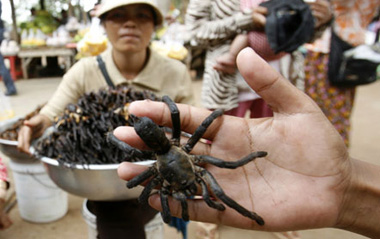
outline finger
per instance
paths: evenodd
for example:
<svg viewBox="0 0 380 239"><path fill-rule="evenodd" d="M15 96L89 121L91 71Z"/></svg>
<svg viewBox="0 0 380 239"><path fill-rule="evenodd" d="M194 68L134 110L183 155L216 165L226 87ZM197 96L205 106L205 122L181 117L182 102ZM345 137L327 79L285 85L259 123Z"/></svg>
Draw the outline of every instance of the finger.
<svg viewBox="0 0 380 239"><path fill-rule="evenodd" d="M133 178L141 173L148 168L148 166L144 166L133 163L128 162L124 162L120 164L117 171L119 177L122 179L127 181Z"/></svg>
<svg viewBox="0 0 380 239"><path fill-rule="evenodd" d="M254 12L259 13L265 15L269 14L268 13L268 9L267 8L262 6L257 6L259 7L254 8Z"/></svg>
<svg viewBox="0 0 380 239"><path fill-rule="evenodd" d="M30 144L32 132L32 130L30 127L26 126L22 126L18 134L18 144L17 146L19 151L30 154L29 147L30 149Z"/></svg>
<svg viewBox="0 0 380 239"><path fill-rule="evenodd" d="M118 139L123 141L130 145L130 146L144 150L144 149L148 149L147 148L145 144L142 140L137 134L133 127L129 126L119 126L121 127L117 127L113 132L113 133Z"/></svg>
<svg viewBox="0 0 380 239"><path fill-rule="evenodd" d="M172 125L171 119L171 115L168 107L164 103L147 100L142 101L134 101L129 107L129 112L138 116L145 116L150 118L159 125L171 127ZM182 104L176 104L180 112L181 128L183 131L192 134L205 118L211 114L211 111L205 109L193 107L188 105ZM216 133L222 122L222 119L216 119L209 127L204 135L204 138L211 140L213 139Z"/></svg>
<svg viewBox="0 0 380 239"><path fill-rule="evenodd" d="M22 123L26 126L33 127L34 126L32 122L33 121L27 120L26 120Z"/></svg>
<svg viewBox="0 0 380 239"><path fill-rule="evenodd" d="M232 74L236 72L236 67L231 66L223 64L221 61L221 63L217 62L214 66L213 68L218 71L221 72L228 74Z"/></svg>
<svg viewBox="0 0 380 239"><path fill-rule="evenodd" d="M316 1L318 2L310 3L309 2L311 10L313 11L313 15L315 11L321 13L325 13L323 14L329 13L330 9L329 4L328 2Z"/></svg>
<svg viewBox="0 0 380 239"><path fill-rule="evenodd" d="M37 119L39 118L36 117L34 118L29 119L31 120L26 120L22 123L25 125L31 127L35 127L38 123Z"/></svg>
<svg viewBox="0 0 380 239"><path fill-rule="evenodd" d="M137 148L141 150L147 150L149 149L140 137L138 136L133 127L129 126L121 126L116 128L113 132L113 133L118 139L123 141L130 145L131 146ZM208 144L201 140L201 141L197 143L191 152L193 153L191 154L206 154L209 152L210 148L210 144ZM183 137L182 139L181 137L181 142L185 143L190 138L188 137Z"/></svg>
<svg viewBox="0 0 380 239"><path fill-rule="evenodd" d="M253 90L257 92L262 97L275 113L289 114L302 112L304 113L318 108L309 98L295 87L287 80L282 77L280 73L273 68L261 58L250 48L245 48L238 54L237 61L238 68L244 78Z"/></svg>

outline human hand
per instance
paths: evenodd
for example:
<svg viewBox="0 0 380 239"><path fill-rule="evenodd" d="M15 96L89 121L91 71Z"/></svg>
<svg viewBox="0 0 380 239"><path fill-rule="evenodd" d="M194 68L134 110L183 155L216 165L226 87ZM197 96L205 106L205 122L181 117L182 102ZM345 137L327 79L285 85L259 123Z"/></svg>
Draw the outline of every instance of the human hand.
<svg viewBox="0 0 380 239"><path fill-rule="evenodd" d="M266 16L268 13L268 9L264 7L260 6L257 7L253 8L252 9L252 18L254 26L254 30L257 31L264 31L266 22Z"/></svg>
<svg viewBox="0 0 380 239"><path fill-rule="evenodd" d="M23 125L20 130L18 134L18 149L22 152L24 152L30 154L29 148L32 140L41 136L48 127L52 125L52 123L48 117L44 115L40 114L39 114L29 119L31 120L25 120Z"/></svg>
<svg viewBox="0 0 380 239"><path fill-rule="evenodd" d="M326 0L317 0L313 2L307 2L309 5L312 11L312 15L314 16L315 22L315 28L318 28L323 25L330 21L333 16L332 8L330 6L330 2Z"/></svg>
<svg viewBox="0 0 380 239"><path fill-rule="evenodd" d="M223 116L213 122L203 136L213 144L209 145L198 143L191 153L199 155L210 155L224 160L233 161L241 158L254 151L266 151L269 155L237 169L223 169L210 165L205 165L206 169L212 173L227 195L249 210L254 211L264 218L265 224L262 228L253 221L241 215L234 210L227 207L225 211L218 211L207 206L203 200L188 199L190 220L208 222L248 229L262 229L270 231L287 231L312 228L329 227L341 225L341 210L345 192L350 185L352 165L348 158L347 148L339 135L315 103L303 93L297 89L248 47L239 54L237 64L241 73L248 83L274 110L274 118L247 119L228 116ZM131 103L129 112L139 116L147 116L160 125L171 126L171 118L168 107L160 102L143 101ZM181 115L181 127L184 132L192 133L210 113L210 111L185 105L178 104ZM135 147L142 148L146 147L131 127L119 127L113 132L117 137ZM129 180L147 168L129 163L122 163L118 170L119 176L125 180ZM169 204L172 215L181 217L181 207L178 201L170 199ZM162 210L159 195L152 195L149 200L150 205L157 210Z"/></svg>
<svg viewBox="0 0 380 239"><path fill-rule="evenodd" d="M226 53L216 58L216 64L214 65L214 69L220 72L228 74L233 74L235 73L237 69L236 64L236 59L232 54L228 53Z"/></svg>

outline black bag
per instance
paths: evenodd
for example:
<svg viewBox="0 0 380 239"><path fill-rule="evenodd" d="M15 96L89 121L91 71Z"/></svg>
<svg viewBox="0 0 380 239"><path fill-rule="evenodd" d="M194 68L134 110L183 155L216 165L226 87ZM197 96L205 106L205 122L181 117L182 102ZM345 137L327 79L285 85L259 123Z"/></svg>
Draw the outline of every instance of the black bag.
<svg viewBox="0 0 380 239"><path fill-rule="evenodd" d="M276 54L283 51L290 53L296 50L300 46L312 39L314 32L314 22L314 18L309 5L302 0L289 0L285 1L281 0L270 0L260 4L268 9L268 15L266 19L265 33L266 33L270 47Z"/></svg>
<svg viewBox="0 0 380 239"><path fill-rule="evenodd" d="M376 81L377 77L377 68L379 64L370 60L364 59L356 59L351 56L347 57L344 55L345 51L352 49L354 47L349 44L341 39L332 30L331 44L329 57L328 70L328 78L331 85L341 87L350 87L372 83Z"/></svg>

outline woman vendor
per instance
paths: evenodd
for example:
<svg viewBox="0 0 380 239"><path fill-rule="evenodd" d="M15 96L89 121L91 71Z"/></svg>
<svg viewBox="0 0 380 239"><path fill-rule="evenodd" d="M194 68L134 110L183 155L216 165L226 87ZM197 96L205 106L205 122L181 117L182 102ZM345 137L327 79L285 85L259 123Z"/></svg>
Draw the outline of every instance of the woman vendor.
<svg viewBox="0 0 380 239"><path fill-rule="evenodd" d="M65 74L62 81L53 96L39 114L25 122L18 135L18 149L29 153L30 141L35 138L41 136L45 129L52 125L53 119L62 113L67 104L76 103L79 97L86 93L97 90L108 85L127 84L141 90L150 90L159 95L167 95L177 102L193 104L193 94L190 76L186 67L183 63L160 55L149 47L151 39L156 27L162 24L163 17L154 0L104 0L96 11L97 16L99 17L107 35L111 46L98 57L90 57L81 59ZM90 206L97 217L98 238L102 239L107 238L145 238L144 226L158 212L145 205L141 205L135 200L106 202L90 201Z"/></svg>

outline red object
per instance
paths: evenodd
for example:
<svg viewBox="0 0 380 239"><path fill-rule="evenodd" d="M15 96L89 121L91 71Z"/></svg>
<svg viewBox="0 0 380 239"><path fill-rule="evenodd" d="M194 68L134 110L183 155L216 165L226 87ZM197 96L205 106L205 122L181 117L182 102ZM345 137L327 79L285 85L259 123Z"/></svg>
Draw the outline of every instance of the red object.
<svg viewBox="0 0 380 239"><path fill-rule="evenodd" d="M3 162L1 156L0 159L0 180L3 181L8 181L8 176L7 169L4 163Z"/></svg>
<svg viewBox="0 0 380 239"><path fill-rule="evenodd" d="M10 63L10 73L14 81L18 79L19 76L22 76L22 72L19 61L20 61L18 57L15 55L13 56L3 56L4 58L9 59Z"/></svg>

